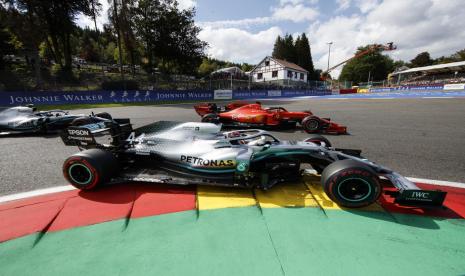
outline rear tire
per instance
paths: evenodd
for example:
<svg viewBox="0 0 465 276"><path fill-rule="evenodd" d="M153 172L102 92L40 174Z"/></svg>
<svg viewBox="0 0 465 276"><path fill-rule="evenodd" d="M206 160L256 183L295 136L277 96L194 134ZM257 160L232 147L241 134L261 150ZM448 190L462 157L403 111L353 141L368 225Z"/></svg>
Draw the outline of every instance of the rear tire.
<svg viewBox="0 0 465 276"><path fill-rule="evenodd" d="M341 206L352 208L358 208L370 205L378 199L382 192L382 188L379 182L379 177L371 168L364 164L353 160L347 159L334 162L325 168L321 176L321 180L325 193L336 203Z"/></svg>
<svg viewBox="0 0 465 276"><path fill-rule="evenodd" d="M315 116L308 116L304 118L301 123L303 129L308 133L314 133L319 132L321 124L321 122L319 118Z"/></svg>
<svg viewBox="0 0 465 276"><path fill-rule="evenodd" d="M68 182L75 187L82 190L91 190L109 181L111 178L118 170L119 165L117 160L113 154L107 151L99 149L90 149L75 154L66 159L63 165L63 173Z"/></svg>
<svg viewBox="0 0 465 276"><path fill-rule="evenodd" d="M219 119L218 115L213 113L209 113L209 114L204 115L201 120L201 122L208 123L212 123L217 124L219 123Z"/></svg>

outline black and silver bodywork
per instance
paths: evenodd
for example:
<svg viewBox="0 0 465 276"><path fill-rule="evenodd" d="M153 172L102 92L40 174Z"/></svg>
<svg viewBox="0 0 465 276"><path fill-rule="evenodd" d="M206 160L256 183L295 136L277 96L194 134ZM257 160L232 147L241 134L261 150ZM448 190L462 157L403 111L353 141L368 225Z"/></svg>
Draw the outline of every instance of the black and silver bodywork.
<svg viewBox="0 0 465 276"><path fill-rule="evenodd" d="M360 156L361 151L355 150L332 148L328 140L322 136L314 135L303 141L282 141L265 131L256 129L221 132L221 125L206 123L157 122L137 129L132 129L129 119L116 120L68 128L62 137L66 145L74 145L87 149L68 158L63 165L64 176L71 184L81 189L92 189L101 184L113 182L136 181L188 185L209 185L269 189L280 183L298 179L302 174L302 164L310 164L321 176L321 181L326 194L339 205L347 207L361 207L375 202L383 192L380 177L389 180L397 190L389 193L400 204L421 206L425 205L441 206L447 193L440 191L428 191L422 190L409 180L394 171L370 161Z"/></svg>
<svg viewBox="0 0 465 276"><path fill-rule="evenodd" d="M60 130L69 126L73 120L84 115L79 115L69 114L69 112L61 110L39 111L33 106L18 106L4 109L0 111L0 133L36 133L40 132L44 133L50 131Z"/></svg>

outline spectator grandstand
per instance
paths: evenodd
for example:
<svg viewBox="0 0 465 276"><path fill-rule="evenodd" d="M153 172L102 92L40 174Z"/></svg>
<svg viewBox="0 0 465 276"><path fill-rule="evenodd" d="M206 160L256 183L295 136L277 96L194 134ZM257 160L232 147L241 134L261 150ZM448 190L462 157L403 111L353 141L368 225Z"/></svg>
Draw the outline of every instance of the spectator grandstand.
<svg viewBox="0 0 465 276"><path fill-rule="evenodd" d="M419 67L403 70L396 72L390 74L389 79L391 85L423 85L440 84L461 83L465 82L465 61L459 61L461 62L456 62L429 66Z"/></svg>

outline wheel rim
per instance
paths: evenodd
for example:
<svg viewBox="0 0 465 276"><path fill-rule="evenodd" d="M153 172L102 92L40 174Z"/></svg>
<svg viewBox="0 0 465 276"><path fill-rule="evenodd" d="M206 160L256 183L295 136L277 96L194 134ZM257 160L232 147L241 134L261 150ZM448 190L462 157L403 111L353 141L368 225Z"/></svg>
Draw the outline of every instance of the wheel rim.
<svg viewBox="0 0 465 276"><path fill-rule="evenodd" d="M316 120L309 120L306 125L307 125L307 128L311 130L317 130L319 126L319 122Z"/></svg>
<svg viewBox="0 0 465 276"><path fill-rule="evenodd" d="M371 185L366 180L359 178L349 178L344 180L339 184L337 189L338 191L338 195L343 199L347 201L354 202L360 202L365 200L371 195L372 189Z"/></svg>
<svg viewBox="0 0 465 276"><path fill-rule="evenodd" d="M92 180L92 173L88 167L82 164L78 163L74 164L72 164L68 169L68 173L72 181L80 185L85 185L89 184Z"/></svg>

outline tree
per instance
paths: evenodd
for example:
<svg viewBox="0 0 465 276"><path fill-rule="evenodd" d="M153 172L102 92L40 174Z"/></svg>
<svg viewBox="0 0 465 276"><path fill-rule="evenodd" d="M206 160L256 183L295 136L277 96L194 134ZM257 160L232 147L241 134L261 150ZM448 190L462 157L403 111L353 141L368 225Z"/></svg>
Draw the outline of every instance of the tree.
<svg viewBox="0 0 465 276"><path fill-rule="evenodd" d="M433 64L433 60L431 58L429 53L427 52L423 52L419 54L416 57L410 61L411 65L411 67L417 67L428 66Z"/></svg>
<svg viewBox="0 0 465 276"><path fill-rule="evenodd" d="M406 66L406 63L402 60L398 60L393 63L393 68L396 69Z"/></svg>
<svg viewBox="0 0 465 276"><path fill-rule="evenodd" d="M198 69L198 72L201 77L205 77L209 75L214 71L219 69L219 68L218 64L214 61L207 58L204 58Z"/></svg>
<svg viewBox="0 0 465 276"><path fill-rule="evenodd" d="M24 15L29 22L29 28L34 31L29 34L44 37L52 50L55 58L55 61L59 63L65 72L71 73L72 65L72 52L73 46L71 42L71 36L76 27L74 20L77 15L81 13L85 15L91 16L99 10L100 4L92 0L50 0L46 1L36 0L3 0L8 3L10 8L16 10L19 14ZM36 57L38 57L38 50L41 40L34 40L34 49L30 49L37 53Z"/></svg>
<svg viewBox="0 0 465 276"><path fill-rule="evenodd" d="M294 40L291 34L286 34L286 35L284 38L284 55L283 59L293 63L297 63L297 56L296 49L294 44Z"/></svg>
<svg viewBox="0 0 465 276"><path fill-rule="evenodd" d="M279 59L283 59L284 55L284 44L283 40L280 35L278 35L275 41L272 53L272 57Z"/></svg>
<svg viewBox="0 0 465 276"><path fill-rule="evenodd" d="M87 61L92 62L97 62L101 61L100 51L98 43L98 33L95 31L90 30L89 28L86 28L82 31L78 41L79 47L78 53L80 57ZM93 34L97 34L96 36Z"/></svg>
<svg viewBox="0 0 465 276"><path fill-rule="evenodd" d="M44 26L41 20L33 10L33 5L32 1L9 1L10 4L4 22L7 22L8 28L14 37L18 42L17 48L25 55L27 64L34 72L36 80L36 85L40 88L42 81L40 67L39 47L42 41L45 37L44 33L39 31L40 28Z"/></svg>
<svg viewBox="0 0 465 276"><path fill-rule="evenodd" d="M242 71L247 72L251 71L254 67L255 66L247 63L243 63L240 67Z"/></svg>
<svg viewBox="0 0 465 276"><path fill-rule="evenodd" d="M275 41L274 48L272 53L272 57L279 59L285 60L290 62L297 63L297 57L296 48L294 44L294 40L291 34L286 34L282 39L279 35Z"/></svg>
<svg viewBox="0 0 465 276"><path fill-rule="evenodd" d="M359 58L354 58L345 64L339 77L339 81L352 81L356 83L364 82L368 81L368 77L370 76L370 80L380 81L386 79L388 74L393 71L393 61L390 57L381 54L381 48ZM369 46L365 46L363 47L359 47L356 54L361 52L367 50Z"/></svg>
<svg viewBox="0 0 465 276"><path fill-rule="evenodd" d="M5 65L4 56L7 55L15 53L15 49L11 39L13 39L12 35L6 27L4 26L5 18L1 12L0 17L0 69L3 69Z"/></svg>
<svg viewBox="0 0 465 276"><path fill-rule="evenodd" d="M149 72L151 72L155 64L161 69L174 73L191 73L196 70L202 61L207 43L202 41L197 36L201 29L194 24L195 9L180 10L176 1L172 0L139 0L133 8L131 21L135 23L136 36L142 41L148 63L146 67Z"/></svg>
<svg viewBox="0 0 465 276"><path fill-rule="evenodd" d="M125 51L122 51L124 60L128 60L131 65L132 71L135 75L135 65L140 63L140 55L137 50L138 50L138 43L134 33L135 29L134 22L131 21L132 16L133 8L136 4L136 0L126 0L121 2L116 6L117 10L115 13L115 1L111 1L111 6L109 10L109 15L110 21L116 33L121 35L122 43L125 46L120 49Z"/></svg>
<svg viewBox="0 0 465 276"><path fill-rule="evenodd" d="M458 51L450 57L454 58L453 59L453 60L458 62L459 61L465 61L465 49L463 49Z"/></svg>
<svg viewBox="0 0 465 276"><path fill-rule="evenodd" d="M297 58L297 65L298 65L307 70L309 73L308 72L309 79L316 80L320 77L317 75L315 73L311 52L310 45L308 39L305 34L306 33L302 33L302 35L297 38L295 44L295 50Z"/></svg>

